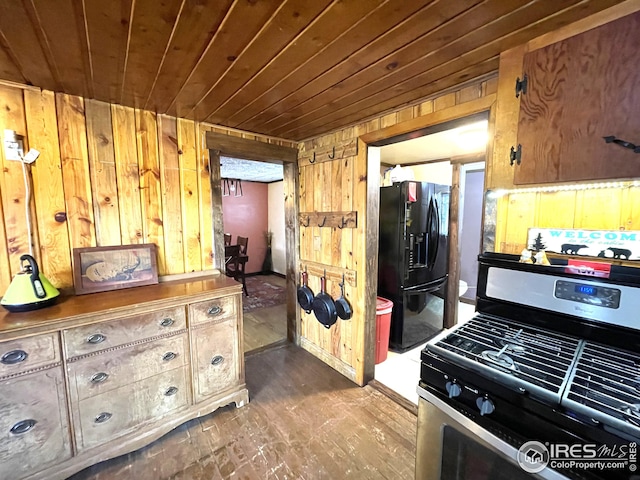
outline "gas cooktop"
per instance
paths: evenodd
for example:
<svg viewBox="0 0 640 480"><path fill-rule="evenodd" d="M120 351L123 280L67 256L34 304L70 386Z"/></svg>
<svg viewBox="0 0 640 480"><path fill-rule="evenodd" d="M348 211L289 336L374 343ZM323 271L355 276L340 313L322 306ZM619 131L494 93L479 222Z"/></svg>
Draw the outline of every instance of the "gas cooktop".
<svg viewBox="0 0 640 480"><path fill-rule="evenodd" d="M479 314L470 320L442 333L427 344L425 351L464 367L519 392L562 407L594 423L599 422L612 430L625 432L636 438L640 437L640 356L633 353L509 320Z"/></svg>
<svg viewBox="0 0 640 480"><path fill-rule="evenodd" d="M564 387L568 381L571 366L576 359L580 340L572 337L513 322L480 314L465 323L458 325L452 330L444 332L426 346L427 350L473 370L509 387L530 393L547 401L559 403Z"/></svg>

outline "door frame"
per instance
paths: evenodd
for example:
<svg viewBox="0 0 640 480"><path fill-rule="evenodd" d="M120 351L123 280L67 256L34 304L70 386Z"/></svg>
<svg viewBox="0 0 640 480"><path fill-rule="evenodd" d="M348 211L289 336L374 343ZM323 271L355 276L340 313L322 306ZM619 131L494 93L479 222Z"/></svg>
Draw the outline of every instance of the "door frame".
<svg viewBox="0 0 640 480"><path fill-rule="evenodd" d="M299 263L299 228L297 220L299 208L298 203L298 179L297 148L283 146L207 131L205 135L205 146L209 151L209 167L211 186L212 208L214 266L222 272L224 271L224 237L220 164L221 156L272 163L282 163L284 180L285 214L286 299L287 323L287 340L299 346L300 328L297 318L296 297L296 267Z"/></svg>
<svg viewBox="0 0 640 480"><path fill-rule="evenodd" d="M363 368L364 384L373 379L375 370L376 312L377 280L378 276L377 253L379 238L380 160L378 155L368 155L368 147L392 138L487 111L489 116L487 149L485 155L487 160L492 159L493 143L493 133L495 129L495 116L496 94L489 94L484 97L447 108L359 136L358 141L358 160L367 164L367 203L365 237L365 268L364 302L365 306ZM457 175L457 182L451 189L449 219L449 243L448 260L449 272L453 272L447 285L444 325L446 329L454 325L457 317L457 298L459 274L459 248L457 235L459 212L459 174L461 161L454 164L454 183Z"/></svg>

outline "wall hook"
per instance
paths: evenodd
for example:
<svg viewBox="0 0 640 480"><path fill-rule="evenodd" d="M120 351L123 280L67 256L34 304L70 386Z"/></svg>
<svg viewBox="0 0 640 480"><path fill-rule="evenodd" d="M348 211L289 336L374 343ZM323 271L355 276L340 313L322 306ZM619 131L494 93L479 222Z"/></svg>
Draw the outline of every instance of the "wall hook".
<svg viewBox="0 0 640 480"><path fill-rule="evenodd" d="M339 227L337 228L343 229L346 225L347 221L346 223L344 216L342 216L341 224L337 226Z"/></svg>
<svg viewBox="0 0 640 480"><path fill-rule="evenodd" d="M306 224L302 223L301 225L304 227L309 227L310 221L310 216L307 216Z"/></svg>
<svg viewBox="0 0 640 480"><path fill-rule="evenodd" d="M312 161L310 158L309 162L312 164L316 162L316 153L314 150L313 157Z"/></svg>
<svg viewBox="0 0 640 480"><path fill-rule="evenodd" d="M335 157L335 146L333 146L332 153L333 154L328 154L328 158L330 159L334 159Z"/></svg>
<svg viewBox="0 0 640 480"><path fill-rule="evenodd" d="M318 224L318 227L322 227L324 226L326 222L327 216L325 215L321 224Z"/></svg>

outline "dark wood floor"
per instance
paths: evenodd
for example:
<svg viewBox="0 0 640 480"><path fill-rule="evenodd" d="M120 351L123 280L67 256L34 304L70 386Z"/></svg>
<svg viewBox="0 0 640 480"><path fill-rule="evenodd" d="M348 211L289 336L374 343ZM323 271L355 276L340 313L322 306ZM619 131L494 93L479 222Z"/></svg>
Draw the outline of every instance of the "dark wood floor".
<svg viewBox="0 0 640 480"><path fill-rule="evenodd" d="M261 479L414 479L416 417L370 386L360 388L305 351L290 345L248 356L246 363L247 380L251 402L243 408L228 406L204 417L186 423L147 447L132 453L91 467L73 476L72 480L103 479Z"/></svg>

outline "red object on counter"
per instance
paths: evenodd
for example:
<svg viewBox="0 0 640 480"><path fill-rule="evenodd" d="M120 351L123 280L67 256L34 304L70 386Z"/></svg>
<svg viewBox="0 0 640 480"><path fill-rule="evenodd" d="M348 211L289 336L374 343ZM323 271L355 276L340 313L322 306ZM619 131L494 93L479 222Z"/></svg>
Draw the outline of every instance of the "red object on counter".
<svg viewBox="0 0 640 480"><path fill-rule="evenodd" d="M579 259L568 259L568 265L564 268L565 273L570 273L594 277L609 278L611 266L612 265L608 263L587 261Z"/></svg>
<svg viewBox="0 0 640 480"><path fill-rule="evenodd" d="M375 364L383 363L387 358L389 343L391 317L393 306L393 302L381 297L377 297L376 314L376 341Z"/></svg>

